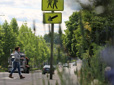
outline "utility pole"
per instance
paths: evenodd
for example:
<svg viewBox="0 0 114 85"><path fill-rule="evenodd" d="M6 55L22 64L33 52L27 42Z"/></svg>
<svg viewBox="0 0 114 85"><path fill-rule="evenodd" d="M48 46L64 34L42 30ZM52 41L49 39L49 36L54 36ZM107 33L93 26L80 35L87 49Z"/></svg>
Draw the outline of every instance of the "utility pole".
<svg viewBox="0 0 114 85"><path fill-rule="evenodd" d="M33 26L34 36L36 32L35 21L35 20L33 20Z"/></svg>
<svg viewBox="0 0 114 85"><path fill-rule="evenodd" d="M35 39L36 39L35 33L36 33L35 21L34 19L33 21L33 28ZM34 57L34 68L35 66L35 55ZM34 48L35 48L35 47L34 46Z"/></svg>

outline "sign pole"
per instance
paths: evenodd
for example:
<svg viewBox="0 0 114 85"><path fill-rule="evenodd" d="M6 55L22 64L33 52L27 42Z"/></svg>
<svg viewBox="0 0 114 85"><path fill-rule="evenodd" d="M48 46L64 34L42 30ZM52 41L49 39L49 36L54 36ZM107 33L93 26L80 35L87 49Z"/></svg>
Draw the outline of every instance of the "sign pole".
<svg viewBox="0 0 114 85"><path fill-rule="evenodd" d="M50 79L53 79L53 68L54 70L53 65L53 45L54 33L54 23L52 23L51 26L51 54L50 67ZM54 11L51 12L54 13Z"/></svg>
<svg viewBox="0 0 114 85"><path fill-rule="evenodd" d="M62 13L54 13L54 11L63 11L64 9L64 0L52 0L54 1L50 0L46 1L48 0L42 0L42 11L53 11L50 13L44 13L43 16L43 21L44 25L45 23L49 24L48 23L50 24L51 22L51 49L50 64L50 79L53 79L53 69L54 71L53 64L53 48L54 34L54 24L58 24L62 23Z"/></svg>

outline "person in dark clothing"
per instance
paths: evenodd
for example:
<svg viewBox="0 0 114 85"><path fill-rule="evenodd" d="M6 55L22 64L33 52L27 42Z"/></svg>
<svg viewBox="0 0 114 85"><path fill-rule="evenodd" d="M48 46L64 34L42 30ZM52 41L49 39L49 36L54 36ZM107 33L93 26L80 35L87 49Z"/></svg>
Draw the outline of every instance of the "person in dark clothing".
<svg viewBox="0 0 114 85"><path fill-rule="evenodd" d="M26 78L21 75L20 66L20 56L19 51L20 53L20 47L16 47L15 49L14 56L15 56L13 64L14 66L10 74L9 73L9 78L13 78L12 75L16 69L17 68L18 68L18 72L20 77L20 79Z"/></svg>

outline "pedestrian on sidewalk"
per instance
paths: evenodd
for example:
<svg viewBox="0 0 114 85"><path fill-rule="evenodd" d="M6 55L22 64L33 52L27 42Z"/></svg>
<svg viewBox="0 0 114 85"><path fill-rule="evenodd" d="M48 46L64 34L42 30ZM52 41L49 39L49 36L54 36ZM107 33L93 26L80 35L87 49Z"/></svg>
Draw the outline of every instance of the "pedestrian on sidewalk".
<svg viewBox="0 0 114 85"><path fill-rule="evenodd" d="M15 58L13 62L13 66L14 66L10 74L9 75L10 78L13 78L12 75L16 69L17 68L18 68L18 72L20 77L20 79L26 78L21 75L20 66L20 47L16 47L15 50L14 54Z"/></svg>

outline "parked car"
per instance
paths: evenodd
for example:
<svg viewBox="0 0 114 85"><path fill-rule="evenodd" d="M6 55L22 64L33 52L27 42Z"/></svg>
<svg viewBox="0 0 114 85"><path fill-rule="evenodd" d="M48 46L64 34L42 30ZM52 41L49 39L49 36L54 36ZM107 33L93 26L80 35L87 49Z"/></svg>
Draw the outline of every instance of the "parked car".
<svg viewBox="0 0 114 85"><path fill-rule="evenodd" d="M50 73L50 65L44 65L44 66L42 70L42 74L49 73ZM53 68L52 72L54 75L54 69L55 71L54 65Z"/></svg>
<svg viewBox="0 0 114 85"><path fill-rule="evenodd" d="M28 73L29 73L30 68L29 65L29 60L24 53L20 53L20 58L21 56L20 61L20 68L21 72ZM13 62L15 58L13 52L8 59L8 64L9 62L8 68L8 70L10 73L13 68ZM15 72L18 72L18 69L16 69Z"/></svg>

